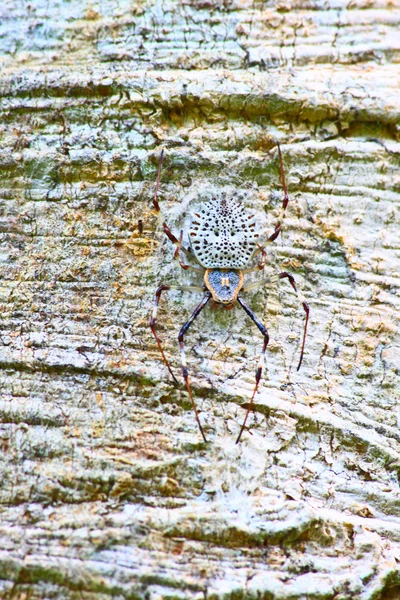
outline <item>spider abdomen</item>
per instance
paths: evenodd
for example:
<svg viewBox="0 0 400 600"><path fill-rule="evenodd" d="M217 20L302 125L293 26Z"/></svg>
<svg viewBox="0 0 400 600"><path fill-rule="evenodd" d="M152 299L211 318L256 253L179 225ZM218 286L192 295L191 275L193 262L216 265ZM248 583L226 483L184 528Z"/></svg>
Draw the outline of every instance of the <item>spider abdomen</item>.
<svg viewBox="0 0 400 600"><path fill-rule="evenodd" d="M201 265L208 269L221 269L225 268L240 269L245 267L250 260L256 248L259 234L256 230L255 215L249 213L242 204L234 197L227 198L226 193L223 193L204 205L193 216L189 232L189 237L194 254Z"/></svg>

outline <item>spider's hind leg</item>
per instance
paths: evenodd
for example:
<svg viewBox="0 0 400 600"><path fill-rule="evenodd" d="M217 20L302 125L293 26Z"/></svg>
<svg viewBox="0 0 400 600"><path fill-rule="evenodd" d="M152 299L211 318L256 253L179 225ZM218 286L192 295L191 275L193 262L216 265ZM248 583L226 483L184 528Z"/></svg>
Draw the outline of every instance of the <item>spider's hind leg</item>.
<svg viewBox="0 0 400 600"><path fill-rule="evenodd" d="M238 436L236 442L237 445L241 438L243 432L245 428L247 420L253 404L254 398L258 389L259 383L261 378L264 361L265 352L269 342L269 335L267 330L254 313L239 296L237 299L239 303L248 315L253 321L256 325L264 337L264 341L262 353L261 353L258 366L256 373L256 381L252 396L241 428Z"/></svg>
<svg viewBox="0 0 400 600"><path fill-rule="evenodd" d="M198 412L190 385L188 376L188 372L184 347L184 336L192 323L210 299L212 294L206 293L202 300L186 323L182 327L178 336L181 352L182 372L186 387L190 397L195 415L200 431L205 442L207 441L199 419ZM161 296L163 292L172 289L176 289L181 291L196 292L204 292L204 288L199 286L161 285L156 291L154 307L150 323L151 330L156 341L164 362L175 382L177 383L177 380L164 353L162 346L155 327L156 323L158 308Z"/></svg>
<svg viewBox="0 0 400 600"><path fill-rule="evenodd" d="M184 346L184 336L187 331L192 323L210 299L212 294L207 293L196 308L191 316L188 320L182 327L179 333L178 338L181 352L182 372L186 387L190 397L195 415L202 437L205 442L207 441L200 421L197 409L191 388L189 381L188 374L185 351Z"/></svg>
<svg viewBox="0 0 400 600"><path fill-rule="evenodd" d="M301 303L305 313L305 319L303 332L303 336L301 350L299 362L297 368L297 372L300 369L303 359L305 347L306 337L309 318L309 314L310 310L308 305L302 293L298 289L295 282L294 277L290 274L286 272L282 272L278 274L279 279L287 278L291 286L297 295L298 299Z"/></svg>
<svg viewBox="0 0 400 600"><path fill-rule="evenodd" d="M204 291L203 287L191 286L162 285L161 285L157 290L155 296L155 300L152 315L150 322L150 327L157 344L160 352L162 356L164 363L166 366L175 382L178 383L176 378L165 355L159 338L155 327L160 299L163 292L172 289L177 289L182 291L197 292L202 292Z"/></svg>
<svg viewBox="0 0 400 600"><path fill-rule="evenodd" d="M241 289L243 292L247 292L251 290L255 289L268 283L272 283L277 281L281 279L287 278L291 286L295 292L297 296L299 301L302 305L303 309L305 313L305 318L301 350L299 362L297 367L297 371L299 370L302 364L304 353L309 317L310 310L308 304L300 290L297 287L293 276L286 272L282 272L278 274L271 277L264 278L255 282L251 283Z"/></svg>

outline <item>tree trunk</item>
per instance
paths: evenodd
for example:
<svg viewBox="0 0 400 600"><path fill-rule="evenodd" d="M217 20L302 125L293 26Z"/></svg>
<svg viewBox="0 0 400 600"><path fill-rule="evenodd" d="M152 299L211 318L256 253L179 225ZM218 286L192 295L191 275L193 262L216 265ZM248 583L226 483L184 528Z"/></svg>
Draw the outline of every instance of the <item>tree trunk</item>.
<svg viewBox="0 0 400 600"><path fill-rule="evenodd" d="M264 2L139 2L3 1L0 11L1 175L1 453L0 597L4 599L209 598L377 600L400 597L399 310L400 9L391 0L271 0ZM305 312L286 279L242 295L270 332L262 381L241 444L235 444L253 389L263 337L238 304L230 311L208 305L185 336L189 376L208 443L203 443L180 372L178 332L199 302L202 294L173 291L163 293L157 329L179 384L172 382L148 326L156 289L160 284L201 285L201 277L181 270L152 205L158 158L165 147L159 199L163 215L176 236L188 243L188 214L214 192L240 190L255 213L263 235L272 235L283 203L276 141L280 141L290 200L279 238L267 247L265 271L245 276L248 282L282 271L291 272L310 305L309 333L302 368L297 372Z"/></svg>

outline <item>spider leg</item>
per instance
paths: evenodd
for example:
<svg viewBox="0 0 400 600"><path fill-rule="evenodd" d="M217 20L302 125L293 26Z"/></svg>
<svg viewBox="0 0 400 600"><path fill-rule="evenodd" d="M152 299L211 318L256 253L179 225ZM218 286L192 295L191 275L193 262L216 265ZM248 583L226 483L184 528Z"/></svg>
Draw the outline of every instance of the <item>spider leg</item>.
<svg viewBox="0 0 400 600"><path fill-rule="evenodd" d="M277 276L281 279L287 278L290 284L296 293L298 298L302 305L305 312L305 319L301 352L299 362L297 368L297 372L300 368L302 363L304 353L306 337L307 329L309 318L309 307L302 293L298 290L293 276L286 272L282 272Z"/></svg>
<svg viewBox="0 0 400 600"><path fill-rule="evenodd" d="M270 283L276 283L279 279L279 275L275 275L271 277L267 277L249 284L243 287L241 291L243 292L247 292Z"/></svg>
<svg viewBox="0 0 400 600"><path fill-rule="evenodd" d="M203 438L204 442L207 442L203 429L200 422L197 409L191 388L189 383L188 372L184 347L184 336L187 331L192 323L210 299L212 294L207 293L196 308L193 313L189 319L182 327L179 333L178 338L181 352L182 372L186 387L190 397L195 415L201 434Z"/></svg>
<svg viewBox="0 0 400 600"><path fill-rule="evenodd" d="M266 262L266 253L264 249L265 248L260 245L258 245L259 249L259 251L262 255L262 257L261 261L257 264L251 267L241 269L242 273L249 273L260 270L264 269Z"/></svg>
<svg viewBox="0 0 400 600"><path fill-rule="evenodd" d="M161 213L159 204L158 199L158 194L160 183L162 168L164 153L164 149L162 149L159 160L157 175L156 183L153 200L153 204L155 209L157 213ZM177 246L178 249L183 251L186 255L193 258L191 252L182 245L182 239L179 240L171 231L165 221L163 221L163 228L164 232L173 244Z"/></svg>
<svg viewBox="0 0 400 600"><path fill-rule="evenodd" d="M267 330L252 311L242 299L239 296L237 299L239 303L248 315L253 321L256 325L264 337L264 341L262 353L261 353L258 366L256 373L256 381L253 393L243 423L236 441L236 445L239 443L247 421L250 411L251 411L255 395L257 391L259 384L261 378L264 361L265 352L268 345L269 339L269 335Z"/></svg>
<svg viewBox="0 0 400 600"><path fill-rule="evenodd" d="M204 273L204 269L202 268L193 266L183 262L183 261L180 256L180 251L182 248L183 231L181 230L180 234L179 243L181 245L177 245L176 249L174 253L174 259L178 260L180 267L186 270L190 269L191 270L196 271L203 274Z"/></svg>
<svg viewBox="0 0 400 600"><path fill-rule="evenodd" d="M161 173L164 154L164 149L162 149L160 155L157 174L156 185L154 193L153 202L154 207L157 212L160 212L160 209L157 197L160 183Z"/></svg>
<svg viewBox="0 0 400 600"><path fill-rule="evenodd" d="M263 245L258 248L254 253L252 259L256 256L261 252L262 252L267 245L275 240L279 235L281 231L281 227L289 200L284 171L282 154L279 143L277 143L278 152L279 156L280 168L281 181L284 193L284 196L282 206L273 234L265 241Z"/></svg>
<svg viewBox="0 0 400 600"><path fill-rule="evenodd" d="M305 319L302 342L301 351L299 362L297 368L297 372L300 368L303 360L307 330L309 318L309 307L302 293L297 287L293 276L286 272L282 272L277 275L259 280L248 285L243 288L242 291L245 292L255 289L268 283L273 283L281 279L287 278L289 282L293 289L296 293L299 301L302 305L305 312Z"/></svg>
<svg viewBox="0 0 400 600"><path fill-rule="evenodd" d="M156 341L164 362L172 377L176 383L178 383L177 379L173 373L171 368L165 355L159 338L155 328L158 310L160 299L162 292L168 290L173 289L177 289L183 291L198 292L202 292L205 290L201 287L191 286L161 285L157 290L155 296L155 301L151 319L150 322L150 327L154 337Z"/></svg>

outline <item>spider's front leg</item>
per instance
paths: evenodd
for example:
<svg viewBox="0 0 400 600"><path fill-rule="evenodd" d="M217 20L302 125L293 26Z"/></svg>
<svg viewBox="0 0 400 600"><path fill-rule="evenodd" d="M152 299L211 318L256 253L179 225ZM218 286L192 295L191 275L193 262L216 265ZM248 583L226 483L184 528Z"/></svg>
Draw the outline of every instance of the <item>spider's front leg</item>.
<svg viewBox="0 0 400 600"><path fill-rule="evenodd" d="M183 246L182 241L182 231L179 239L174 235L165 221L164 220L162 225L164 232L170 240L176 247L176 250L174 254L174 258L178 260L181 267L185 269L190 268L197 270L199 270L195 267L191 267L190 265L186 265L180 260L179 253L181 250L187 257L193 258L192 253L188 249ZM158 193L160 184L163 160L164 154L164 150L162 150L160 155L158 167L156 183L153 200L153 206L157 213L161 213L161 212L158 200Z"/></svg>
<svg viewBox="0 0 400 600"><path fill-rule="evenodd" d="M282 155L279 143L277 143L278 152L279 156L280 168L281 181L284 193L281 211L275 226L275 229L272 235L265 241L263 245L259 246L257 250L254 253L252 258L256 257L259 253L264 251L265 247L270 243L277 239L280 233L283 220L285 215L289 200L289 197L286 184Z"/></svg>
<svg viewBox="0 0 400 600"><path fill-rule="evenodd" d="M259 251L262 255L260 262L253 266L242 269L241 268L242 273L251 273L255 271L263 270L266 264L266 253L264 247L263 247L259 245Z"/></svg>

